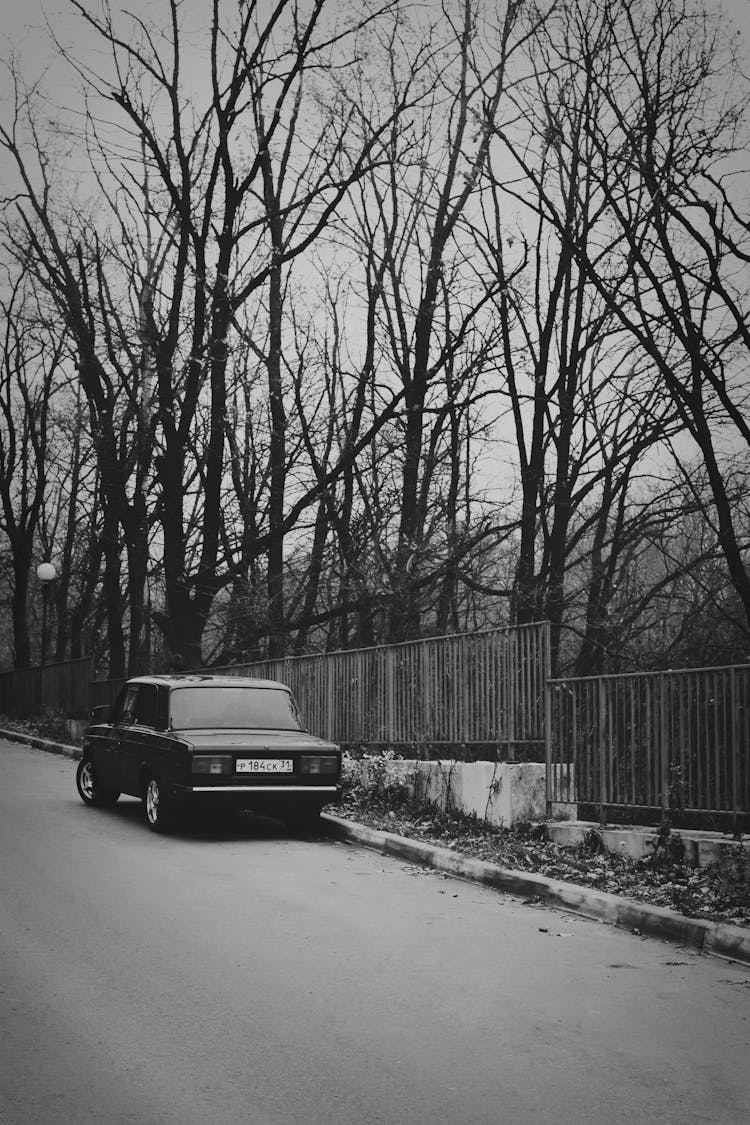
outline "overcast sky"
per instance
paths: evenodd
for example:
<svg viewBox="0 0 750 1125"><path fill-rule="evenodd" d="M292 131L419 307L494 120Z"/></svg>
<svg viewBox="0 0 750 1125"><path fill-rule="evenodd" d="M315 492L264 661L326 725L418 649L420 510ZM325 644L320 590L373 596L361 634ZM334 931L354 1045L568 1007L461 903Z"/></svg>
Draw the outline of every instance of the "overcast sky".
<svg viewBox="0 0 750 1125"><path fill-rule="evenodd" d="M46 37L44 13L48 12L50 20L56 27L80 29L81 23L80 18L65 0L14 0L4 5L3 26L7 45L14 44L20 48L24 57L37 68L45 65L53 56ZM724 11L739 30L743 31L744 53L747 62L747 71L750 76L750 0L706 0L706 7ZM113 3L113 8L145 14L167 9L164 0L131 0L125 3ZM203 10L207 12L209 8L209 0L183 0L183 11L188 8L197 15ZM95 0L88 0L92 8L99 7ZM347 6L350 0L333 0Z"/></svg>
<svg viewBox="0 0 750 1125"><path fill-rule="evenodd" d="M68 0L13 0L4 6L3 21L5 36L0 52L0 60L8 58L12 50L16 50L27 84L45 74L44 89L62 109L75 109L79 103L79 80L68 68L60 65L45 23L45 14L62 40L84 55L87 41L99 50L102 43L94 33L87 31L84 22ZM708 10L724 11L737 31L746 75L750 80L750 0L705 0ZM112 0L113 11L129 12L161 22L168 16L168 0ZM211 0L182 0L181 10L185 27L199 28L204 18L207 24ZM11 90L7 68L0 66L0 112L7 121L8 98ZM405 6L439 4L439 0L404 0ZM330 4L348 7L352 0L329 0ZM93 11L100 8L99 0L84 0ZM259 7L271 10L271 0L259 0ZM0 165L0 185L5 186L5 169ZM228 7L235 8L238 0L222 0Z"/></svg>

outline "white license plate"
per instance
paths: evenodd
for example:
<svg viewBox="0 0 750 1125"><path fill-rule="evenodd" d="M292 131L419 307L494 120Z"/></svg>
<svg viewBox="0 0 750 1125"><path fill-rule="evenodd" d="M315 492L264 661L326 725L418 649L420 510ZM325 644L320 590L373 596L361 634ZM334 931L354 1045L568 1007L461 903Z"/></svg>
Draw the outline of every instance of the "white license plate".
<svg viewBox="0 0 750 1125"><path fill-rule="evenodd" d="M272 773L293 773L293 759L252 759L238 759L236 762L236 773L255 773L259 774Z"/></svg>

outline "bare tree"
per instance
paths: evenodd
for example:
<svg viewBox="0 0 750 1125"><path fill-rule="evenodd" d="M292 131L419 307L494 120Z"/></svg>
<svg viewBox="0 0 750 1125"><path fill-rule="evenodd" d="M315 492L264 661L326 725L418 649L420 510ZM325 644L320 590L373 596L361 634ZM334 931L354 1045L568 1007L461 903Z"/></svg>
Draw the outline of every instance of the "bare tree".
<svg viewBox="0 0 750 1125"><path fill-rule="evenodd" d="M572 634L581 636L580 648L567 654L576 674L744 662L747 656L748 634L740 601L727 578L723 557L707 514L711 512L708 484L701 464L692 466L688 480L678 476L655 485L630 498L626 535L601 538L598 556L601 565L592 582L581 582L581 591L586 601L585 618L573 608L568 619ZM729 486L739 511L746 488L746 480L736 475Z"/></svg>
<svg viewBox="0 0 750 1125"><path fill-rule="evenodd" d="M19 95L15 123L3 131L2 141L16 164L24 192L14 200L35 243L39 274L78 342L80 378L87 394L100 462L105 519L105 579L113 598L118 576L115 546L120 526L127 546L132 667L143 631L149 528L146 494L152 473L158 496L165 606L155 614L176 664L200 664L202 632L217 592L238 578L239 556L224 557L223 507L227 441L228 366L233 345L242 340L241 311L254 302L265 310L264 337L253 341L267 372L270 421L268 524L255 548L267 554L271 648L284 647L283 537L309 503L316 503L317 486L285 513L286 411L281 382L281 335L285 279L292 265L324 231L349 189L377 157L378 132L364 134L357 150L351 143L351 119L362 110L346 100L339 80L329 80L358 33L390 6L355 8L345 18L327 22L325 0L302 7L282 1L264 19L253 4L227 16L215 1L207 33L207 98L186 66L187 38L181 26L181 5L171 0L164 32L137 20L122 31L107 4L95 15L83 4L73 4L109 52L110 63L99 74L66 52L88 92L87 143L101 203L71 229L70 216L61 213L45 162L41 135L26 100ZM34 139L38 165L33 173L19 138L22 123ZM103 120L102 103L121 112L117 133ZM108 237L83 233L109 223ZM117 436L126 432L129 453L118 447ZM122 665L113 645L113 674Z"/></svg>
<svg viewBox="0 0 750 1125"><path fill-rule="evenodd" d="M568 49L576 60L587 45L556 40L553 17L527 41L528 73L507 95L517 111L495 125L496 138L486 172L491 188L485 193L483 211L471 228L485 274L496 277L494 304L500 336L502 361L497 390L515 439L509 448L517 457L516 476L519 492L518 554L511 611L518 624L545 618L551 622L553 668L557 665L565 614L574 592L567 588L570 565L580 566L581 543L592 548L589 608L593 616L606 592L600 545L611 542L611 562L629 535L628 500L655 449L665 443L678 424L673 408L657 394L647 358L622 325L578 261L574 246L585 245L598 268L613 271L606 250L600 255L602 198L596 178L591 174L592 153L586 139L585 125L598 108L585 68L580 83L572 82L564 61ZM564 132L571 139L563 155L557 139ZM510 169L520 165L521 178Z"/></svg>
<svg viewBox="0 0 750 1125"><path fill-rule="evenodd" d="M0 529L8 539L13 578L11 601L14 657L16 667L26 667L33 661L28 623L30 583L33 563L39 559L39 541L44 522L44 507L49 485L51 437L50 418L55 396L65 379L63 364L66 347L65 334L46 321L34 296L28 272L22 269L7 278L4 288L7 294L0 299L0 325L2 332L2 349L0 353Z"/></svg>
<svg viewBox="0 0 750 1125"><path fill-rule="evenodd" d="M596 240L589 229L570 229L560 195L518 144L503 136L538 193L538 212L555 230L584 277L651 366L654 381L700 453L708 475L718 538L732 582L747 613L750 609L750 591L743 544L736 528L721 445L748 446L747 383L738 353L747 348L748 228L733 188L732 159L739 157L739 129L744 128L747 93L718 22L691 0L599 0L562 6L547 25L536 134L553 154L576 207L592 198L597 212ZM583 109L572 121L570 103ZM576 174L584 159L586 175Z"/></svg>
<svg viewBox="0 0 750 1125"><path fill-rule="evenodd" d="M411 637L447 623L460 563L490 532L480 518L473 529L456 516L472 457L464 453L471 428L478 440L477 404L482 396L493 328L482 316L499 284L495 277L477 279L462 218L476 207L488 154L492 125L503 97L509 60L515 49L516 5L509 5L494 28L477 3L442 4L440 24L424 29L421 41L405 18L388 44L389 97L397 102L405 83L418 81L423 94L409 127L393 133L386 151L388 159L363 181L346 226L346 237L355 249L361 273L358 293L366 345L360 358L353 422L361 417L361 405L399 393L402 405L382 433L371 471L377 473L377 484L359 497L377 546L380 587L387 595L387 638L394 641ZM424 52L408 51L407 41L425 43ZM352 478L344 511L352 513Z"/></svg>
<svg viewBox="0 0 750 1125"><path fill-rule="evenodd" d="M16 167L20 186L18 194L6 201L6 210L15 212L16 222L5 226L5 250L35 276L40 292L48 297L47 317L57 317L69 335L88 409L88 428L96 454L101 479L102 529L105 562L104 589L112 676L124 675L127 664L121 588L121 528L127 548L131 671L140 667L144 626L144 593L148 551L144 488L153 442L153 421L142 407L143 367L123 315L119 298L107 272L117 258L116 249L95 234L92 211L69 201L62 186L57 200L55 186L64 184L64 173L56 161L53 146L40 134L33 91L29 93L15 71L15 106L13 122L0 128L0 142Z"/></svg>
<svg viewBox="0 0 750 1125"><path fill-rule="evenodd" d="M40 543L45 544L45 557L53 557L58 573L52 590L56 619L55 658L61 662L69 654L73 660L90 654L101 645L92 646L91 623L96 596L100 589L103 548L101 533L101 506L98 499L100 482L87 425L87 410L80 387L71 379L56 396L51 406L49 421L53 439L48 455L43 521L40 530Z"/></svg>

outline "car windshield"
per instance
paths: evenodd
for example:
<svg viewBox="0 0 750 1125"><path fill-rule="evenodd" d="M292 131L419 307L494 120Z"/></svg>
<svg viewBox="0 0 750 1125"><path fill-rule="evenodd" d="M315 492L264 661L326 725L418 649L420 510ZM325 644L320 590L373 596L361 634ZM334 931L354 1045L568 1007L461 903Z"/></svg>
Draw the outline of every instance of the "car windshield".
<svg viewBox="0 0 750 1125"><path fill-rule="evenodd" d="M186 686L172 689L170 700L170 725L172 729L250 729L303 730L298 710L291 694L287 690L264 687L203 686L199 687Z"/></svg>

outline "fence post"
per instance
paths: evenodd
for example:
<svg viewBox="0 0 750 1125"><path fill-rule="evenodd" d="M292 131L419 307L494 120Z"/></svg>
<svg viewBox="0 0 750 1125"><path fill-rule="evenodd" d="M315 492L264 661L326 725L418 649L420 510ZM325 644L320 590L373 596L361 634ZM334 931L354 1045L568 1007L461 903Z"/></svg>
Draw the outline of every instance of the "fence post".
<svg viewBox="0 0 750 1125"><path fill-rule="evenodd" d="M545 749L545 794L546 816L551 818L552 808L552 698L551 673L551 653L550 624L546 621L543 633L544 657L544 727Z"/></svg>
<svg viewBox="0 0 750 1125"><path fill-rule="evenodd" d="M331 668L332 662L329 658L325 665L327 675L326 678L326 737L330 740L335 740L336 734L334 730L335 702L335 668Z"/></svg>
<svg viewBox="0 0 750 1125"><path fill-rule="evenodd" d="M508 654L508 702L506 726L507 740L507 761L512 763L515 759L516 716L517 696L517 678L519 674L518 649L518 626L512 632L506 635L506 642Z"/></svg>
<svg viewBox="0 0 750 1125"><path fill-rule="evenodd" d="M424 640L420 647L418 657L418 664L414 667L419 669L419 690L414 693L417 699L420 712L420 723L421 729L418 733L420 742L425 745L431 741L431 716L434 712L434 703L431 697L430 686L430 664L428 648L429 641ZM417 734L416 730L413 734Z"/></svg>
<svg viewBox="0 0 750 1125"><path fill-rule="evenodd" d="M600 826L605 827L607 822L606 814L607 796L607 749L606 744L607 718L606 682L602 675L598 682L599 724L599 816Z"/></svg>
<svg viewBox="0 0 750 1125"><path fill-rule="evenodd" d="M738 835L738 818L739 804L738 800L739 780L739 712L737 700L737 692L736 677L737 669L733 665L731 672L731 750L732 760L731 764L732 784L732 827L733 837Z"/></svg>
<svg viewBox="0 0 750 1125"><path fill-rule="evenodd" d="M661 789L661 804L663 820L668 817L670 808L669 748L667 733L667 710L665 700L665 675L662 671L659 677L659 725Z"/></svg>
<svg viewBox="0 0 750 1125"><path fill-rule="evenodd" d="M396 715L395 710L395 649L391 647L385 647L386 673L386 728L389 745L393 745L396 739L395 728Z"/></svg>

